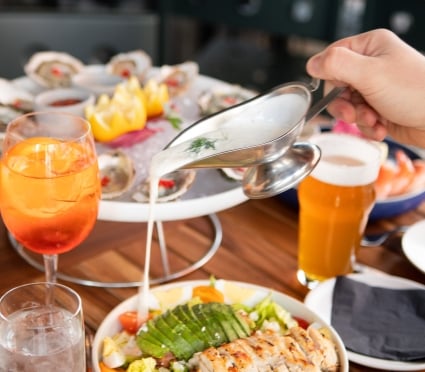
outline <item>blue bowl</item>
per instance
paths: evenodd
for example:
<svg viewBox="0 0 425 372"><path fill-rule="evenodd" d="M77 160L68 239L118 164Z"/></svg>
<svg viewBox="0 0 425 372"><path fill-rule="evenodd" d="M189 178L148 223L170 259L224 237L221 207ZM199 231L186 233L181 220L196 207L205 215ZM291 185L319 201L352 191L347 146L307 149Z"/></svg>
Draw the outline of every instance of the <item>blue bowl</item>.
<svg viewBox="0 0 425 372"><path fill-rule="evenodd" d="M418 207L425 199L425 186L424 189L410 193L377 201L374 206L369 217L369 221L374 221L380 219L394 217L414 209ZM393 158L396 150L401 149L412 159L418 159L422 157L417 152L390 139L386 139L385 141L388 145L388 158ZM296 209L299 209L297 190L295 189L290 189L278 195L277 198L286 204L291 206Z"/></svg>

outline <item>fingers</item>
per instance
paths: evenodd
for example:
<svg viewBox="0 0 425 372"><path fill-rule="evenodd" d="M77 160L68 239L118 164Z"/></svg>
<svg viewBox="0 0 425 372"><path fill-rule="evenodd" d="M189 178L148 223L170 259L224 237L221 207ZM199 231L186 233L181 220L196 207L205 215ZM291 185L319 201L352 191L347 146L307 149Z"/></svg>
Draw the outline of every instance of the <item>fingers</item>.
<svg viewBox="0 0 425 372"><path fill-rule="evenodd" d="M337 46L333 47L329 47L322 52L310 58L307 63L306 67L307 71L311 76L326 80L332 81L337 85L349 85L357 89L361 88L359 84L367 74L370 68L369 57L361 55L344 47Z"/></svg>

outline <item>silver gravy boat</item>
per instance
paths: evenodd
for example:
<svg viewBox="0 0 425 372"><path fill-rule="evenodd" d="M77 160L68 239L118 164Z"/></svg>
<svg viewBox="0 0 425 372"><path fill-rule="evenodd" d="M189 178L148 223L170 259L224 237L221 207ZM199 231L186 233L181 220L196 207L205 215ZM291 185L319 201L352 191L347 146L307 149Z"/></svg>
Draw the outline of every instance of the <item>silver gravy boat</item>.
<svg viewBox="0 0 425 372"><path fill-rule="evenodd" d="M297 138L300 134L305 123L312 119L324 109L335 98L346 88L337 87L311 107L312 93L319 88L320 81L314 78L311 83L297 82L287 83L276 87L265 93L224 110L199 120L180 132L165 148L172 147L186 142L206 140L209 134L223 128L232 128L231 134L237 137L245 138L244 131L250 130L250 140L246 142L235 137L234 147L223 150L201 152L181 168L219 168L246 167L242 182L244 193L250 198L267 198L281 193L294 186L312 171L320 159L320 150L316 145L306 142L297 142ZM268 131L273 133L267 137ZM255 123L250 125L245 123Z"/></svg>

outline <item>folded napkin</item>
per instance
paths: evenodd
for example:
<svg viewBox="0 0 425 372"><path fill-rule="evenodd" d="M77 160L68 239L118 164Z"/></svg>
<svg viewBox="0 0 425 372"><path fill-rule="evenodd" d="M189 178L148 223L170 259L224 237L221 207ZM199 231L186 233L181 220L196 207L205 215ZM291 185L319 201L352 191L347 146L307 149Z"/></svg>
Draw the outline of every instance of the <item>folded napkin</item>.
<svg viewBox="0 0 425 372"><path fill-rule="evenodd" d="M382 359L404 361L414 361L425 360L425 290L419 289L392 289L370 286L364 283L342 276L336 278L333 294L332 303L331 323L342 339L347 349L356 353Z"/></svg>

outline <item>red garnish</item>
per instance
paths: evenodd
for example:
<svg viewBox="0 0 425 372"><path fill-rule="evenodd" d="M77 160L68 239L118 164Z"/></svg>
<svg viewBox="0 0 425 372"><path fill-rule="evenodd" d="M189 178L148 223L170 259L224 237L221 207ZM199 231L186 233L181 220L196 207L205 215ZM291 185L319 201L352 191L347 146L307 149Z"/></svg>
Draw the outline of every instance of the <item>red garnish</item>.
<svg viewBox="0 0 425 372"><path fill-rule="evenodd" d="M74 105L82 102L82 100L78 98L69 98L67 99L63 99L54 101L49 104L49 106L57 107L64 106Z"/></svg>
<svg viewBox="0 0 425 372"><path fill-rule="evenodd" d="M299 317L293 316L293 318L297 321L299 326L304 329L307 329L309 326L309 322L304 319Z"/></svg>
<svg viewBox="0 0 425 372"><path fill-rule="evenodd" d="M121 76L124 78L129 78L131 75L131 71L129 69L125 69L121 71Z"/></svg>
<svg viewBox="0 0 425 372"><path fill-rule="evenodd" d="M173 87L177 87L179 84L179 80L175 78L168 78L168 80L167 78L165 82L166 84L167 85Z"/></svg>
<svg viewBox="0 0 425 372"><path fill-rule="evenodd" d="M172 179L160 179L159 182L159 186L164 188L169 189L173 188L175 185L175 181Z"/></svg>
<svg viewBox="0 0 425 372"><path fill-rule="evenodd" d="M160 128L144 127L143 129L130 132L126 133L107 143L108 146L112 148L124 147L128 147L145 140L159 132L163 130Z"/></svg>
<svg viewBox="0 0 425 372"><path fill-rule="evenodd" d="M60 68L56 67L52 67L51 70L52 75L61 76L62 74L62 70Z"/></svg>
<svg viewBox="0 0 425 372"><path fill-rule="evenodd" d="M107 176L103 176L101 179L101 186L103 187L107 186L110 182L111 181L109 177Z"/></svg>
<svg viewBox="0 0 425 372"><path fill-rule="evenodd" d="M228 104L232 105L236 103L237 102L236 98L229 96L230 97L226 97L224 98L224 102L226 102Z"/></svg>

